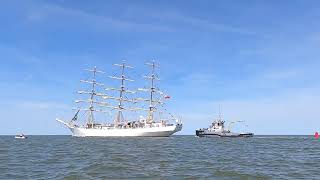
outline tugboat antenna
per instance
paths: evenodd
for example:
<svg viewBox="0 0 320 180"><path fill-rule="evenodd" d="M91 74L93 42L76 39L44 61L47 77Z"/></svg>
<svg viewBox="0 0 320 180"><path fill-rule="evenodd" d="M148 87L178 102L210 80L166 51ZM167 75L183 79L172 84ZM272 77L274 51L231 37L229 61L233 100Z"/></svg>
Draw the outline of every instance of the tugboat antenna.
<svg viewBox="0 0 320 180"><path fill-rule="evenodd" d="M219 104L219 120L222 120L221 105L221 104Z"/></svg>

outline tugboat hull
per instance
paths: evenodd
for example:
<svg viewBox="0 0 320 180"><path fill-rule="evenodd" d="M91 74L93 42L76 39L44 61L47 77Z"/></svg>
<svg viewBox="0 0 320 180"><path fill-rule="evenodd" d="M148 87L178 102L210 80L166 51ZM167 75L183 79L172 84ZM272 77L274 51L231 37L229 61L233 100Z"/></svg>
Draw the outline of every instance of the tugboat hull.
<svg viewBox="0 0 320 180"><path fill-rule="evenodd" d="M253 137L254 134L252 133L239 133L223 132L209 132L202 130L196 130L196 136L201 137Z"/></svg>

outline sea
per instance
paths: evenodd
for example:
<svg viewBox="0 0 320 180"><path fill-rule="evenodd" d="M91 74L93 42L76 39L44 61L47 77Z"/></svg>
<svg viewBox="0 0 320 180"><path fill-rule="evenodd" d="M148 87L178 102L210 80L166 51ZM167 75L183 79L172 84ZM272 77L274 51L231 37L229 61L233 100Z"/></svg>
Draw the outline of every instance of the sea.
<svg viewBox="0 0 320 180"><path fill-rule="evenodd" d="M188 179L320 179L320 139L316 139L312 136L257 136L250 138L198 138L194 136L181 136L180 135L161 138L83 138L68 136L31 136L27 139L14 139L14 136L0 136L0 179L71 179Z"/></svg>

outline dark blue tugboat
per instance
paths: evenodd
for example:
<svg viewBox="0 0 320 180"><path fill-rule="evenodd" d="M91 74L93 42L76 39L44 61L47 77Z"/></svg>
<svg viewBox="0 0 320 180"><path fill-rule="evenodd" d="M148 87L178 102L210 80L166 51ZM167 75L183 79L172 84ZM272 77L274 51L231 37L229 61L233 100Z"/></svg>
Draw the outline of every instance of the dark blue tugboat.
<svg viewBox="0 0 320 180"><path fill-rule="evenodd" d="M241 133L230 132L230 127L227 129L225 129L225 122L222 118L221 113L219 113L219 118L213 122L209 128L203 128L196 130L196 136L201 137L253 137L254 134L249 132ZM237 121L233 122L230 122L230 125L236 122L244 122L242 121Z"/></svg>

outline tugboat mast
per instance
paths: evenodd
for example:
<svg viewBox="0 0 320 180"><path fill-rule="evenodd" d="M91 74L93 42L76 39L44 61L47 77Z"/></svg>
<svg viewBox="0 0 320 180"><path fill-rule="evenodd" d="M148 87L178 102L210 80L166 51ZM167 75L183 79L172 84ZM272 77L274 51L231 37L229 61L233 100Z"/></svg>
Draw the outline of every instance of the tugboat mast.
<svg viewBox="0 0 320 180"><path fill-rule="evenodd" d="M221 105L220 103L219 105L219 113L218 117L219 115L219 120L222 120Z"/></svg>

